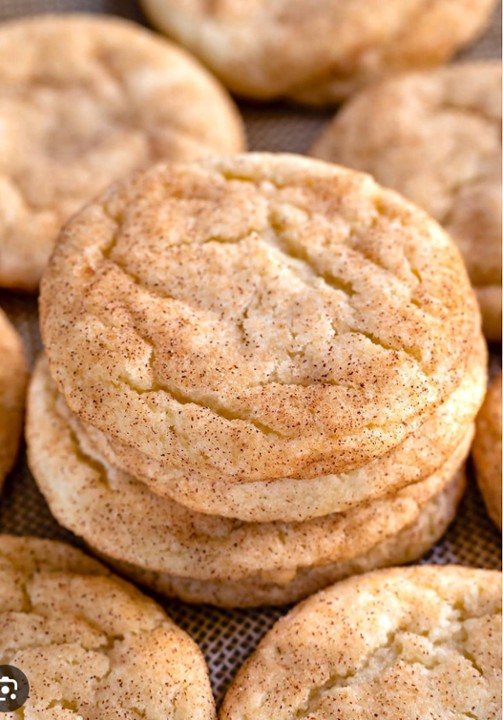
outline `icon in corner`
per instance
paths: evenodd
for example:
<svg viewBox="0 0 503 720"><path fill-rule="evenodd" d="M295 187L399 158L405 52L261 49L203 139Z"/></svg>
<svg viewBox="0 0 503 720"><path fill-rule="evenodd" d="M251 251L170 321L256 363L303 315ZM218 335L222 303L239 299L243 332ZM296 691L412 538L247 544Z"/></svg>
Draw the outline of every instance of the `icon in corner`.
<svg viewBox="0 0 503 720"><path fill-rule="evenodd" d="M12 712L22 707L26 701L29 695L29 683L25 674L17 667L10 665L0 665L0 713Z"/></svg>

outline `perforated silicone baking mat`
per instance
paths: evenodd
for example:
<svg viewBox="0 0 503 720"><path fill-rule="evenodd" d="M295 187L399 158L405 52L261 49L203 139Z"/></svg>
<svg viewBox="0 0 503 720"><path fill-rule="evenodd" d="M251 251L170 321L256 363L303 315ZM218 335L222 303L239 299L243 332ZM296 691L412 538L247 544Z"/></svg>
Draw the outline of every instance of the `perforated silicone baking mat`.
<svg viewBox="0 0 503 720"><path fill-rule="evenodd" d="M168 612L199 643L208 660L215 695L219 701L227 685L243 661L255 647L261 637L287 609L283 608L226 611L204 606L195 607L176 601L160 601ZM488 519L472 477L469 486L460 508L458 516L444 538L422 562L440 564L453 563L499 569L501 562L499 534ZM247 125L250 149L304 153L330 114L299 109L280 104L264 105L239 103ZM0 531L21 535L28 534L47 538L65 540L76 545L82 545L73 535L60 527L52 517L28 470L23 446L17 465L7 480L0 502ZM116 14L145 22L134 0L0 0L0 21L17 16L50 11L55 12L84 11ZM35 298L0 291L0 306L7 312L22 334L30 361L34 360L40 348ZM500 5L487 32L472 48L462 54L463 58L501 57L501 9ZM500 348L492 348L492 365L498 364Z"/></svg>

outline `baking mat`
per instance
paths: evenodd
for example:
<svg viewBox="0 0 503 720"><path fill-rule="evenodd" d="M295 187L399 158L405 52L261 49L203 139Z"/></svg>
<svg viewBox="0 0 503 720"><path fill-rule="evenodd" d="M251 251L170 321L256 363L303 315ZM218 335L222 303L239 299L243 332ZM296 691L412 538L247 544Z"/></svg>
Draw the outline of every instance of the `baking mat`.
<svg viewBox="0 0 503 720"><path fill-rule="evenodd" d="M248 610L221 610L205 606L194 607L177 601L159 600L173 619L195 638L208 660L215 695L219 701L230 680L263 635L287 608L267 608ZM470 473L469 486L456 519L444 538L422 562L442 564L452 563L489 568L501 568L500 536L486 515L481 498ZM240 102L240 108L245 118L250 148L256 150L305 152L331 113L294 108L281 104L262 105ZM0 505L0 531L21 535L27 534L66 541L81 547L80 541L58 525L52 517L28 470L23 446L16 467L6 481ZM84 11L112 13L145 22L135 0L0 0L0 20L21 15L51 11ZM0 291L0 305L12 319L22 334L30 361L34 360L40 348L35 299L23 295ZM471 48L462 54L463 58L501 57L501 4L487 33ZM492 365L499 363L500 347L494 347L492 354Z"/></svg>

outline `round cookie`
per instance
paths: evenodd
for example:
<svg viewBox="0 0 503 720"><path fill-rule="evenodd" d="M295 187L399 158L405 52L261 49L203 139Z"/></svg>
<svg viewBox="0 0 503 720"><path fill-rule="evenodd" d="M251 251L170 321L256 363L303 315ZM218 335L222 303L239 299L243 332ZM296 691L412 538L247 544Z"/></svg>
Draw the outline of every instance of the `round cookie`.
<svg viewBox="0 0 503 720"><path fill-rule="evenodd" d="M30 696L23 707L24 717L49 719L78 717L82 720L116 720L140 717L179 720L215 720L216 716L206 665L201 652L189 636L174 624L157 605L130 585L113 576L100 564L68 545L34 538L1 535L0 543L0 663L13 665L25 672L30 684Z"/></svg>
<svg viewBox="0 0 503 720"><path fill-rule="evenodd" d="M499 572L453 566L425 566L377 571L339 583L301 603L274 626L236 676L224 700L220 720L290 720L294 718L309 720L374 720L378 718L399 718L405 720L444 720L455 717L473 717L495 720L501 715L501 576Z"/></svg>
<svg viewBox="0 0 503 720"><path fill-rule="evenodd" d="M24 403L24 398L28 374L22 340L1 309L0 310L0 489L6 476L13 466L17 453L22 430Z"/></svg>
<svg viewBox="0 0 503 720"><path fill-rule="evenodd" d="M92 548L133 576L167 594L174 594L193 601L233 605L247 605L295 600L341 576L362 567L373 567L417 558L433 545L452 519L464 486L464 475L459 469L468 453L474 426L468 427L460 444L441 468L429 478L382 499L361 505L353 510L302 523L245 523L192 512L172 501L155 495L142 483L107 463L94 449L77 418L71 414L51 380L44 360L40 360L33 374L28 401L27 437L30 468L53 513L61 524L83 538Z"/></svg>
<svg viewBox="0 0 503 720"><path fill-rule="evenodd" d="M241 119L224 90L202 67L182 50L133 23L112 17L65 14L32 17L2 23L0 37L0 286L35 290L62 224L86 202L117 178L160 159L187 160L213 153L225 154L244 150L245 142Z"/></svg>
<svg viewBox="0 0 503 720"><path fill-rule="evenodd" d="M398 191L425 209L446 228L460 248L481 306L485 335L491 340L501 340L502 313L501 309L501 63L495 61L460 64L427 72L404 75L367 89L348 103L323 132L310 151L314 156L370 173L381 183Z"/></svg>
<svg viewBox="0 0 503 720"><path fill-rule="evenodd" d="M444 63L459 49L474 39L486 25L496 1L489 0L384 0L376 13L375 0L292 0L241 2L237 0L219 0L209 3L202 0L142 0L143 8L154 25L188 47L236 93L262 99L287 96L309 104L335 103L377 78L405 69L422 68Z"/></svg>
<svg viewBox="0 0 503 720"><path fill-rule="evenodd" d="M135 475L149 458L163 465L166 495L182 474L199 473L202 479L201 494L209 481L227 479L235 483L286 478L308 478L351 470L385 454L418 428L460 385L479 334L478 307L458 251L443 230L426 215L393 192L381 189L369 176L297 156L257 153L182 165L160 165L113 187L72 219L63 232L41 287L41 326L51 372L72 411L118 444L114 446L119 464Z"/></svg>
<svg viewBox="0 0 503 720"><path fill-rule="evenodd" d="M489 515L501 530L502 524L502 375L500 371L490 384L486 398L478 416L476 425L477 429L472 451L475 465L477 481L481 490Z"/></svg>

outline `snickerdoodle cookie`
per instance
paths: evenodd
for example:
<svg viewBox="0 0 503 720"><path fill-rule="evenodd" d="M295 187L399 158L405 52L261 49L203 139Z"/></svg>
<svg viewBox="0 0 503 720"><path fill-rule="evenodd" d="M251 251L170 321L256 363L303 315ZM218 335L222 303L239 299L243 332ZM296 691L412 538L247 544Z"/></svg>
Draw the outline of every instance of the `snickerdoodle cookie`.
<svg viewBox="0 0 503 720"><path fill-rule="evenodd" d="M206 667L202 654L192 640L168 618L158 606L130 585L115 577L100 564L68 545L32 538L1 535L0 543L0 663L13 665L25 672L30 684L30 696L23 708L25 718L70 718L112 720L139 718L161 718L168 720L214 720L216 715Z"/></svg>
<svg viewBox="0 0 503 720"><path fill-rule="evenodd" d="M493 341L501 338L501 83L501 63L495 61L460 64L428 72L404 75L369 88L353 99L336 116L311 149L314 156L369 172L382 184L393 188L423 207L446 228L460 248L481 306L486 336Z"/></svg>
<svg viewBox="0 0 503 720"><path fill-rule="evenodd" d="M454 566L425 566L377 571L341 582L303 602L276 624L238 673L225 698L220 716L221 720L335 720L373 720L377 718L399 720L448 720L452 718L476 718L496 720L501 717L501 576L499 572Z"/></svg>
<svg viewBox="0 0 503 720"><path fill-rule="evenodd" d="M262 99L288 96L307 103L322 104L338 101L374 79L408 68L425 68L443 63L459 49L474 39L486 25L496 0L383 0L378 3L373 0L279 0L273 3L263 0L244 2L236 0L143 0L143 7L153 24L189 48L236 93Z"/></svg>
<svg viewBox="0 0 503 720"><path fill-rule="evenodd" d="M35 290L61 226L73 213L116 178L160 159L188 160L210 153L232 153L244 149L244 136L240 118L224 90L200 65L183 51L133 23L110 17L65 14L33 17L2 23L0 37L0 285Z"/></svg>
<svg viewBox="0 0 503 720"><path fill-rule="evenodd" d="M15 460L20 440L23 420L24 398L27 380L27 366L21 338L9 321L4 313L0 309L0 489L6 475L10 471Z"/></svg>
<svg viewBox="0 0 503 720"><path fill-rule="evenodd" d="M272 480L234 483L221 479L210 482L202 473L176 474L176 482L170 485L169 493L171 497L187 507L200 512L251 521L265 522L277 519L296 522L350 509L371 498L377 498L423 479L440 467L459 444L472 424L484 398L487 376L487 354L484 341L481 337L474 349L464 378L448 399L414 432L384 455L362 466L336 474L324 475L308 479L308 493L305 479L279 478ZM162 464L149 458L143 462L138 458L138 477L144 480L155 491L162 495L165 487L165 471ZM119 466L121 461L105 434L86 424L86 432L92 443L113 465Z"/></svg>
<svg viewBox="0 0 503 720"><path fill-rule="evenodd" d="M51 372L72 411L88 424L104 432L113 445L117 463L136 476L149 458L164 469L155 490L171 496L183 476L199 474L201 497L215 480L239 483L290 478L314 478L331 473L348 472L386 454L419 428L460 386L479 336L480 319L477 304L460 256L451 240L433 220L392 191L383 190L368 176L303 157L257 153L180 165L160 165L113 187L71 220L62 234L41 286L41 326Z"/></svg>
<svg viewBox="0 0 503 720"><path fill-rule="evenodd" d="M473 455L478 483L484 498L489 515L501 530L502 522L502 376L501 371L490 383L486 398L477 419L477 430L473 447Z"/></svg>
<svg viewBox="0 0 503 720"><path fill-rule="evenodd" d="M473 424L464 430L463 438L444 464L430 477L381 499L362 504L346 513L338 513L302 523L248 523L192 512L169 499L156 496L142 483L106 462L93 447L78 420L68 409L50 377L44 360L39 360L29 390L27 436L30 467L56 518L66 527L82 537L94 549L133 576L167 594L174 594L192 601L231 605L246 605L293 601L345 575L365 569L417 558L433 545L451 521L464 486L464 476L460 469L473 437Z"/></svg>

